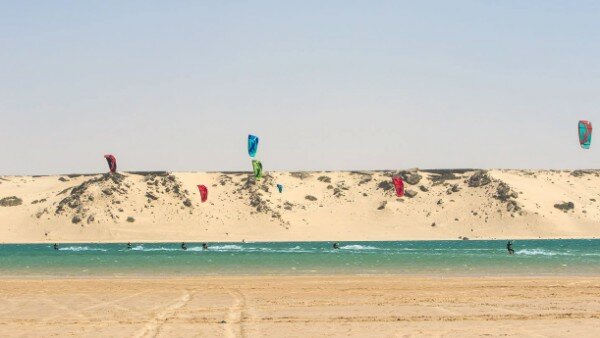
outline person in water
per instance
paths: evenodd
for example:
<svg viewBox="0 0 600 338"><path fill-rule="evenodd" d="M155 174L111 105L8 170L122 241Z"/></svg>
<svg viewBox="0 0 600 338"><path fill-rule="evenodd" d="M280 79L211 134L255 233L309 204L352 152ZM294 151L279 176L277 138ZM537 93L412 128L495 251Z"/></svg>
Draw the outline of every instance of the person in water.
<svg viewBox="0 0 600 338"><path fill-rule="evenodd" d="M55 244L53 246L54 250L58 250L59 248L57 243L53 243Z"/></svg>
<svg viewBox="0 0 600 338"><path fill-rule="evenodd" d="M512 241L508 241L506 247L509 254L514 254L514 251L512 247L513 244Z"/></svg>
<svg viewBox="0 0 600 338"><path fill-rule="evenodd" d="M333 249L339 249L340 247L339 248L339 243L338 242L334 242L333 245Z"/></svg>
<svg viewBox="0 0 600 338"><path fill-rule="evenodd" d="M132 247L131 243L129 241L127 244L127 249L131 249Z"/></svg>
<svg viewBox="0 0 600 338"><path fill-rule="evenodd" d="M183 250L187 250L187 247L185 242L182 242L181 245L181 249Z"/></svg>
<svg viewBox="0 0 600 338"><path fill-rule="evenodd" d="M209 249L208 248L208 247L207 243L203 243L202 245L202 249L205 250Z"/></svg>

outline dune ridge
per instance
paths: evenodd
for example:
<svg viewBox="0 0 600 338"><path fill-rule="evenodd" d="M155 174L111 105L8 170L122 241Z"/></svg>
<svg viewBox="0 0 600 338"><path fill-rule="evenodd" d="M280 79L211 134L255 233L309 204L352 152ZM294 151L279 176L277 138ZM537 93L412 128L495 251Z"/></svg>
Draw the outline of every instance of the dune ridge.
<svg viewBox="0 0 600 338"><path fill-rule="evenodd" d="M181 172L127 172L111 174L40 176L0 176L0 243L65 242L258 241L479 239L534 238L600 238L600 170L557 171L553 170L479 170L469 169L427 170L412 169L379 171L269 172L258 182L249 172L211 172L203 173ZM406 197L396 198L391 178L394 174L402 176L406 185ZM197 184L205 184L209 190L208 202L201 204ZM275 184L284 185L283 193L279 193Z"/></svg>

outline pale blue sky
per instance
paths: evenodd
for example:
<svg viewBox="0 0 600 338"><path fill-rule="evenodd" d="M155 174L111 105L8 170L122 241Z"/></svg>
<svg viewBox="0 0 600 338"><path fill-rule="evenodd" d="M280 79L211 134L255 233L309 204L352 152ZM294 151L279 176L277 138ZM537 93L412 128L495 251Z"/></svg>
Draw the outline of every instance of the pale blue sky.
<svg viewBox="0 0 600 338"><path fill-rule="evenodd" d="M0 174L39 174L106 171L103 153L116 154L120 170L171 170L176 171L251 170L245 144L248 132L262 137L258 155L267 170L309 170L478 167L529 168L587 168L600 166L600 156L594 143L589 151L580 150L577 140L577 120L584 118L600 124L600 2L596 1L520 1L143 1L0 1Z"/></svg>

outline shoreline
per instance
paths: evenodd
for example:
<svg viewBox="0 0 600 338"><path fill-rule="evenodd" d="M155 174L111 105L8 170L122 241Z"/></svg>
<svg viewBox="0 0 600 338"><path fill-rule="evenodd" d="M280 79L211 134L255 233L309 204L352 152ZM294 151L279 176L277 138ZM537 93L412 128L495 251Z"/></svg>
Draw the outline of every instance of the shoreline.
<svg viewBox="0 0 600 338"><path fill-rule="evenodd" d="M380 242L422 242L445 241L495 241L518 240L591 240L600 239L600 237L592 236L594 237L551 237L531 238L527 237L493 238L475 238L471 239L445 238L411 239L397 239L373 240L351 239L315 240L286 240L282 239L270 240L263 240L229 241L188 240L142 240L112 241L108 240L104 241L67 241L63 242L49 241L15 242L0 242L0 245L39 245L44 244L51 245L55 243L64 245L75 244L126 244L130 241L132 245L155 244L177 244L184 242L187 244L217 243L224 244L241 244L264 243L321 243L346 242L350 243L357 242L375 243Z"/></svg>
<svg viewBox="0 0 600 338"><path fill-rule="evenodd" d="M39 275L32 276L20 275L1 275L0 282L5 281L58 281L56 280L87 282L98 281L170 281L174 280L181 281L215 280L264 279L286 279L290 278L299 279L323 279L382 278L422 280L491 280L518 281L526 279L545 280L598 279L600 283L600 272L596 273L559 273L537 274L484 274L434 273L420 274L410 273L404 274L396 272L390 273L358 273L354 274L345 272L337 274L326 273L322 274L295 274L291 273L281 274L193 274L173 276L171 275L129 275L65 276Z"/></svg>

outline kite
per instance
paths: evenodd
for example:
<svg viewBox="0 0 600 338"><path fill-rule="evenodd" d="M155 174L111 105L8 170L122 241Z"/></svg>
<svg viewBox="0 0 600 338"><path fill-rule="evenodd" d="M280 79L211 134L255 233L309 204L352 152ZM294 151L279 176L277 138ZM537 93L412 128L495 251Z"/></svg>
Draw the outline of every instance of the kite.
<svg viewBox="0 0 600 338"><path fill-rule="evenodd" d="M208 197L208 190L206 186L204 185L199 185L196 187L198 187L201 197L201 202L206 202Z"/></svg>
<svg viewBox="0 0 600 338"><path fill-rule="evenodd" d="M260 161L256 160L252 160L252 164L254 175L254 177L258 180L260 180L262 177L262 165Z"/></svg>
<svg viewBox="0 0 600 338"><path fill-rule="evenodd" d="M250 157L254 158L256 154L258 148L259 138L256 136L252 135L248 135L248 152Z"/></svg>
<svg viewBox="0 0 600 338"><path fill-rule="evenodd" d="M579 140L580 144L583 149L589 149L591 145L592 135L592 126L591 122L583 120L580 120L578 124L579 136Z"/></svg>
<svg viewBox="0 0 600 338"><path fill-rule="evenodd" d="M115 173L117 169L116 157L110 154L106 154L108 155L104 155L105 159L106 159L111 173Z"/></svg>
<svg viewBox="0 0 600 338"><path fill-rule="evenodd" d="M404 184L402 178L400 177L395 176L394 178L393 176L393 183L395 187L397 197L401 197L404 196Z"/></svg>

